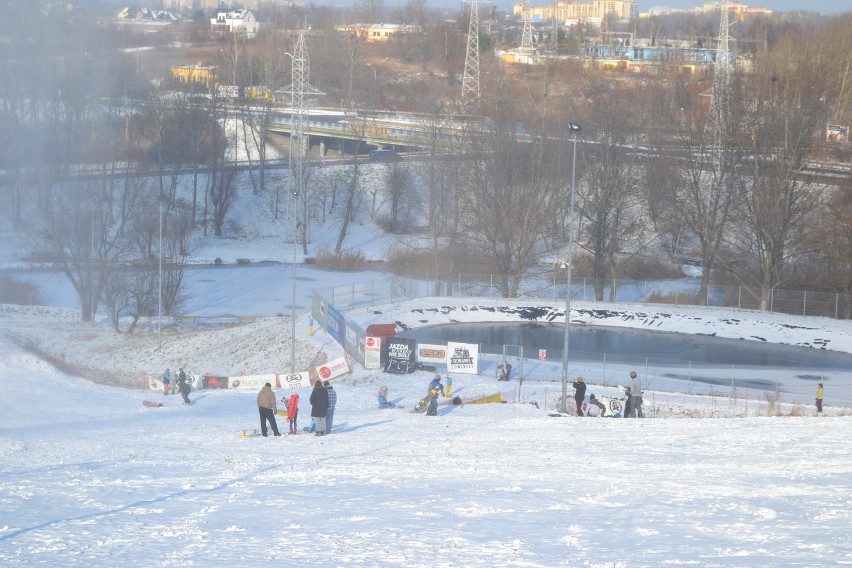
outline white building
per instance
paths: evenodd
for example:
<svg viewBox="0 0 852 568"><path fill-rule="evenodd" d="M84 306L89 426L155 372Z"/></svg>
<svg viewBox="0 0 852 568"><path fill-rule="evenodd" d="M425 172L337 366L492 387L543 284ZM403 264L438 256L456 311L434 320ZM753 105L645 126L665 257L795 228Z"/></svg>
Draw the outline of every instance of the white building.
<svg viewBox="0 0 852 568"><path fill-rule="evenodd" d="M254 15L250 10L242 9L243 10L223 11L218 12L216 17L211 19L211 31L215 34L221 35L233 33L242 34L249 38L255 37L259 28L259 23Z"/></svg>

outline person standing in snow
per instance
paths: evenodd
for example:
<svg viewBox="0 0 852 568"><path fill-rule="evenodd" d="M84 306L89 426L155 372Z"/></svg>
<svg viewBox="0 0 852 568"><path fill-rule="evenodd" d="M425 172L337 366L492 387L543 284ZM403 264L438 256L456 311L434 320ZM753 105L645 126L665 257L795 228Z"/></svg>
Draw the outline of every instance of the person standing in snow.
<svg viewBox="0 0 852 568"><path fill-rule="evenodd" d="M430 383L428 389L428 394L432 394L433 391L435 391L434 397L437 398L438 392L441 396L445 395L443 386L441 382L441 375L436 373L434 377Z"/></svg>
<svg viewBox="0 0 852 568"><path fill-rule="evenodd" d="M169 369L166 369L163 375L163 380L162 378L163 386L163 392L164 396L169 394L171 380L172 380L171 374Z"/></svg>
<svg viewBox="0 0 852 568"><path fill-rule="evenodd" d="M816 404L816 413L822 413L823 407L824 389L822 383L818 383L818 387L817 389L815 402Z"/></svg>
<svg viewBox="0 0 852 568"><path fill-rule="evenodd" d="M311 394L309 401L312 406L311 415L316 425L315 436L323 436L326 432L326 420L328 412L329 401L328 397L328 393L321 380L317 379L314 383L314 387Z"/></svg>
<svg viewBox="0 0 852 568"><path fill-rule="evenodd" d="M262 436L266 437L268 432L267 427L267 421L273 432L274 436L280 436L275 416L277 410L275 393L271 390L271 384L267 382L260 391L257 397L257 402L260 418Z"/></svg>
<svg viewBox="0 0 852 568"><path fill-rule="evenodd" d="M628 409L624 417L634 417L643 418L644 416L643 411L641 407L642 403L642 395L641 382L636 372L631 370L630 376L631 380L630 395L628 402Z"/></svg>
<svg viewBox="0 0 852 568"><path fill-rule="evenodd" d="M442 384L440 375L436 373L436 375L430 383L427 395L427 409L426 416L437 416L437 401L439 394L443 396L444 394L444 388Z"/></svg>
<svg viewBox="0 0 852 568"><path fill-rule="evenodd" d="M191 387L187 381L185 375L178 379L178 390L184 400L184 404L192 404L188 396L191 391ZM182 369L180 374L183 374Z"/></svg>
<svg viewBox="0 0 852 568"><path fill-rule="evenodd" d="M328 400L328 408L326 420L326 427L325 432L330 433L333 426L333 418L337 399L337 395L335 390L329 381L324 381L323 384L327 392Z"/></svg>
<svg viewBox="0 0 852 568"><path fill-rule="evenodd" d="M297 425L298 409L299 395L295 393L290 396L289 404L287 404L287 412L289 424L289 434L297 434Z"/></svg>
<svg viewBox="0 0 852 568"><path fill-rule="evenodd" d="M572 384L575 391L574 397L577 411L577 415L581 417L584 415L582 406L585 398L586 389L586 385L582 377L576 377Z"/></svg>

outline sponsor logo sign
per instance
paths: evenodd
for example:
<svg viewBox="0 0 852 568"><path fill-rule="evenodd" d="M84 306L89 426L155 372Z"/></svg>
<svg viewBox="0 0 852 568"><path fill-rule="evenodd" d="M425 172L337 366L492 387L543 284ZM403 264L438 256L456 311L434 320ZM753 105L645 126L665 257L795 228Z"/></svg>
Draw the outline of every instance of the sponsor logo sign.
<svg viewBox="0 0 852 568"><path fill-rule="evenodd" d="M261 375L246 375L242 376L228 377L228 388L250 390L259 390L268 382L274 385L276 377L275 374L263 374Z"/></svg>
<svg viewBox="0 0 852 568"><path fill-rule="evenodd" d="M377 337L366 337L365 342L365 355L364 368L372 370L380 368L381 354L381 338Z"/></svg>
<svg viewBox="0 0 852 568"><path fill-rule="evenodd" d="M287 389L306 388L311 386L310 374L306 371L301 373L296 373L279 375L279 379L281 384L281 388Z"/></svg>
<svg viewBox="0 0 852 568"><path fill-rule="evenodd" d="M447 346L434 344L418 344L417 351L417 360L424 363L432 363L445 364L447 360Z"/></svg>
<svg viewBox="0 0 852 568"><path fill-rule="evenodd" d="M451 372L467 374L478 374L478 344L472 344L448 342L447 349L447 373Z"/></svg>
<svg viewBox="0 0 852 568"><path fill-rule="evenodd" d="M349 364L345 357L340 357L333 360L324 365L319 366L316 370L318 377L322 380L326 380L338 377L349 373L350 371Z"/></svg>

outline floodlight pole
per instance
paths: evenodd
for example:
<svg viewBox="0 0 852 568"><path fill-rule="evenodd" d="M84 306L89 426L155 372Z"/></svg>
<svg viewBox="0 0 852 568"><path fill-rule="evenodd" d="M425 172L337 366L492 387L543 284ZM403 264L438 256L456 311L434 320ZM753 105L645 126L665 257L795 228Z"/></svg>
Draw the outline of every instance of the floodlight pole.
<svg viewBox="0 0 852 568"><path fill-rule="evenodd" d="M159 215L159 238L158 271L158 322L157 326L158 340L158 349L162 349L162 336L161 332L162 328L161 324L162 312L162 274L163 238L163 221L162 198L162 192L158 190Z"/></svg>
<svg viewBox="0 0 852 568"><path fill-rule="evenodd" d="M563 350L562 355L562 395L560 412L567 413L568 385L568 362L571 297L572 266L574 242L574 212L576 165L577 135L582 132L582 126L576 123L569 122L568 126L573 136L573 153L571 187L569 203L569 210L567 264L567 280Z"/></svg>

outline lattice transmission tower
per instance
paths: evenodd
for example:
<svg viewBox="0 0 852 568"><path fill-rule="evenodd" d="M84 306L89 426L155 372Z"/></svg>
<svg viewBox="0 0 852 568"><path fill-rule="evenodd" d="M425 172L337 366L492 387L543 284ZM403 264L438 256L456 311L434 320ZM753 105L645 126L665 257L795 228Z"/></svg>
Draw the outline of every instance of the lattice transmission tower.
<svg viewBox="0 0 852 568"><path fill-rule="evenodd" d="M532 10L528 1L524 6L522 36L520 49L526 51L533 51L533 46L532 15Z"/></svg>
<svg viewBox="0 0 852 568"><path fill-rule="evenodd" d="M479 21L478 8L479 0L465 0L470 6L470 16L464 72L462 83L462 95L461 99L462 108L467 112L475 112L478 108L480 100L480 69L479 36Z"/></svg>
<svg viewBox="0 0 852 568"><path fill-rule="evenodd" d="M292 60L292 83L284 88L283 92L289 96L291 117L290 149L288 165L293 177L293 215L294 231L298 223L298 213L303 212L307 204L306 196L307 184L310 173L308 118L309 103L310 99L324 94L310 84L310 64L303 31L300 31L296 40L293 54L288 53ZM305 249L307 242L307 222L304 215L299 226L303 252L307 254Z"/></svg>
<svg viewBox="0 0 852 568"><path fill-rule="evenodd" d="M729 12L724 4L717 3L716 6L720 9L721 15L719 35L717 39L716 52L711 98L710 110L705 128L706 136L711 142L715 155L720 156L725 140L725 133L729 119L731 92L730 78L733 64L730 46L731 44L729 16Z"/></svg>

